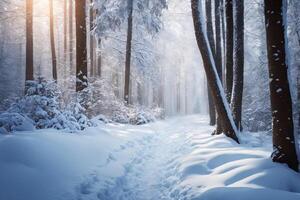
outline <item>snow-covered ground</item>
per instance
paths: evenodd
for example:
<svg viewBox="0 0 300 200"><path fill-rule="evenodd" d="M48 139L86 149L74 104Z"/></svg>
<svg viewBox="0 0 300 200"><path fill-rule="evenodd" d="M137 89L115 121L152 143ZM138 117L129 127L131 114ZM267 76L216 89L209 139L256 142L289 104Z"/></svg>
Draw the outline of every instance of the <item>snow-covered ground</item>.
<svg viewBox="0 0 300 200"><path fill-rule="evenodd" d="M6 136L0 136L0 200L172 200L213 199L232 200L254 199L259 200L300 200L300 175L294 172L283 165L272 163L269 157L271 150L270 137L257 134L241 135L243 145L238 145L224 136L210 136L214 128L207 126L207 117L194 115L195 116L180 117L141 126L121 125L101 125L76 134L65 133L54 130L43 130L32 132L19 132L15 134Z"/></svg>

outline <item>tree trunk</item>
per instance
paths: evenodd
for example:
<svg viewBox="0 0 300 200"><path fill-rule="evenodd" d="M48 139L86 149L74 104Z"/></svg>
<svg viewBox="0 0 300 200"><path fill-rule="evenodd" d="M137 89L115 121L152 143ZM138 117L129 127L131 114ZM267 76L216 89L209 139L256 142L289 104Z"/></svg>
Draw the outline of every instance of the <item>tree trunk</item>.
<svg viewBox="0 0 300 200"><path fill-rule="evenodd" d="M222 53L221 34L222 34L221 29L221 18L223 18L221 10L222 2L224 0L215 0L215 25L216 37L216 41L215 58L218 75L220 79L221 80L222 80L223 70ZM217 113L216 122L217 126L215 131L214 134L221 134L222 132L222 126L221 121Z"/></svg>
<svg viewBox="0 0 300 200"><path fill-rule="evenodd" d="M126 52L125 71L125 78L124 95L124 99L126 103L129 103L130 97L129 99L130 93L129 95L130 90L130 86L131 62L132 41L132 37L133 21L133 0L128 0L128 19L127 38Z"/></svg>
<svg viewBox="0 0 300 200"><path fill-rule="evenodd" d="M34 80L34 73L33 64L34 66L33 59L33 4L32 0L26 0L26 81L29 80Z"/></svg>
<svg viewBox="0 0 300 200"><path fill-rule="evenodd" d="M73 52L74 52L73 47L74 38L73 21L74 16L73 15L74 9L73 7L74 3L73 5L73 0L69 0L69 59L70 71L73 76L75 73L74 66L74 62L73 64L74 59Z"/></svg>
<svg viewBox="0 0 300 200"><path fill-rule="evenodd" d="M210 89L210 88L207 83L208 98L208 102L209 110L210 123L208 123L212 126L216 125L216 112L215 107L212 96Z"/></svg>
<svg viewBox="0 0 300 200"><path fill-rule="evenodd" d="M232 118L232 114L230 108L229 110L229 105L226 99L224 91L221 85L221 82L216 69L215 62L213 58L208 39L204 32L203 27L203 23L200 16L201 5L198 0L191 0L191 5L194 24L195 32L196 37L198 46L201 53L205 71L208 78L209 86L216 106L217 112L219 116L222 121L222 127L225 135L231 138L237 142L239 141L237 137L237 129Z"/></svg>
<svg viewBox="0 0 300 200"><path fill-rule="evenodd" d="M225 10L224 4L224 0L220 0L220 9L221 27L222 43L223 48L222 51L222 71L223 71L221 75L222 77L222 81L225 86L226 86L225 79L226 79L225 76L226 72L225 68L226 62L226 38L225 21L225 14L224 10Z"/></svg>
<svg viewBox="0 0 300 200"><path fill-rule="evenodd" d="M208 38L210 46L212 50L212 52L215 58L215 49L214 32L213 28L212 13L212 0L205 0L206 16L206 25Z"/></svg>
<svg viewBox="0 0 300 200"><path fill-rule="evenodd" d="M220 1L222 0L215 0L215 30L216 34L215 49L215 56L216 64L218 72L220 79L222 76L222 56L221 39L221 16L220 5L221 7Z"/></svg>
<svg viewBox="0 0 300 200"><path fill-rule="evenodd" d="M215 51L214 36L212 18L212 5L211 0L205 0L206 16L206 28L209 41L211 49L212 49L215 58ZM216 114L215 107L209 86L207 87L208 93L208 101L209 111L210 121L210 125L213 126L216 124Z"/></svg>
<svg viewBox="0 0 300 200"><path fill-rule="evenodd" d="M231 99L233 82L233 7L232 0L225 0L225 7L226 27L226 67L225 65L226 71L226 93L228 102L230 103Z"/></svg>
<svg viewBox="0 0 300 200"><path fill-rule="evenodd" d="M234 0L234 10L235 8L234 17L235 22L234 29L234 59L233 82L233 86L231 102L231 108L232 110L235 123L238 128L242 129L241 120L242 122L242 103L243 97L244 75L244 0Z"/></svg>
<svg viewBox="0 0 300 200"><path fill-rule="evenodd" d="M52 65L52 72L53 78L56 82L57 80L57 65L56 50L55 46L54 29L54 23L53 6L53 0L49 0L49 5L50 17L49 15L50 21L50 43L51 47Z"/></svg>
<svg viewBox="0 0 300 200"><path fill-rule="evenodd" d="M63 50L64 54L63 52L64 65L66 65L67 57L67 0L64 0L63 10L64 16L63 26L64 38ZM66 69L66 66L64 66L64 69Z"/></svg>
<svg viewBox="0 0 300 200"><path fill-rule="evenodd" d="M298 104L297 102L298 108L297 106L298 116L298 133L300 136L300 67L298 71L297 86L297 98Z"/></svg>
<svg viewBox="0 0 300 200"><path fill-rule="evenodd" d="M265 21L267 40L267 47L269 67L270 89L271 100L273 135L273 146L274 150L272 156L273 162L286 163L291 168L298 172L298 162L296 150L296 142L294 136L294 128L293 119L292 102L287 70L289 66L287 61L286 46L287 42L285 36L285 23L286 11L284 8L285 0L279 0L275 1L271 0L265 0Z"/></svg>
<svg viewBox="0 0 300 200"><path fill-rule="evenodd" d="M63 47L63 78L64 83L62 84L66 85L67 73L67 51L68 46L67 35L67 25L68 21L67 10L67 0L64 0L63 9L63 36L64 40Z"/></svg>
<svg viewBox="0 0 300 200"><path fill-rule="evenodd" d="M93 0L90 0L89 16L90 22L89 20L90 35L89 33L90 37L89 39L90 45L90 75L93 76L94 76L94 36L92 32L94 27L94 15Z"/></svg>
<svg viewBox="0 0 300 200"><path fill-rule="evenodd" d="M81 91L85 88L87 87L87 44L86 37L87 39L86 26L86 4L85 0L76 0L75 7L76 5L75 13L76 11L75 17L76 15L76 78L77 76L76 85L76 92Z"/></svg>
<svg viewBox="0 0 300 200"><path fill-rule="evenodd" d="M101 77L102 65L102 60L101 45L101 38L98 38L98 46L97 61L97 76L100 77Z"/></svg>

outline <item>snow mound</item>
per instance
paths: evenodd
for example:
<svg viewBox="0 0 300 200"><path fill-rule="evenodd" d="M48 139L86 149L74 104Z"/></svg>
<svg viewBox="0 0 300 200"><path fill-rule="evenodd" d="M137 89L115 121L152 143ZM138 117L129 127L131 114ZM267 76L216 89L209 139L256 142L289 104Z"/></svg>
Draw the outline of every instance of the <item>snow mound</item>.
<svg viewBox="0 0 300 200"><path fill-rule="evenodd" d="M191 152L183 157L179 162L179 172L181 175L181 182L179 187L181 191L189 191L188 195L183 195L186 199L201 200L217 200L221 199L236 200L249 200L254 198L258 200L264 200L271 199L280 200L285 199L289 200L300 199L300 175L282 164L273 163L270 157L271 152L270 137L267 140L269 144L260 143L266 146L259 146L255 137L249 137L250 141L241 145L236 144L232 141L224 136L218 136L212 137L207 134L193 135L191 139L193 148ZM243 137L242 141L246 140Z"/></svg>

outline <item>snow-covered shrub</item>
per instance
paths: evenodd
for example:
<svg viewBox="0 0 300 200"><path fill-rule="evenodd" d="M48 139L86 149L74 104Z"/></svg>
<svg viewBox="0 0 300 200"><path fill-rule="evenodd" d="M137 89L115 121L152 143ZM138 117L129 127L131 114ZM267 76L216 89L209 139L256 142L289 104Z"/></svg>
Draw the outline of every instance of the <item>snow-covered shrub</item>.
<svg viewBox="0 0 300 200"><path fill-rule="evenodd" d="M57 117L61 113L60 108L59 101L60 93L55 82L48 82L41 79L37 81L27 81L26 86L26 92L25 96L19 99L14 103L10 107L7 112L12 113L19 113L24 115L33 120L37 128L48 128L53 126L53 119Z"/></svg>
<svg viewBox="0 0 300 200"><path fill-rule="evenodd" d="M35 128L39 129L50 128L69 130L69 131L82 130L95 124L89 119L93 117L93 122L98 122L101 121L105 123L111 122L124 123L139 125L151 122L163 115L160 109L149 109L138 107L140 106L127 105L115 95L113 88L107 81L99 79L90 82L89 86L81 92L77 93L74 91L70 90L65 98L57 84L53 81L47 81L43 79L40 79L36 81L28 81L26 84L26 94L11 104L7 110L0 115L0 132L5 133L16 131L31 130Z"/></svg>
<svg viewBox="0 0 300 200"><path fill-rule="evenodd" d="M111 118L112 121L120 123L127 123L135 125L140 125L152 122L159 118L162 118L162 113L161 109L152 109L144 108L137 106L127 105L123 104L120 110L120 112L114 112Z"/></svg>
<svg viewBox="0 0 300 200"><path fill-rule="evenodd" d="M85 108L83 108L79 102L75 100L66 107L64 112L63 113L63 114L67 119L68 126L66 127L71 127L71 130L82 130L87 128L93 126L93 124L85 114Z"/></svg>
<svg viewBox="0 0 300 200"><path fill-rule="evenodd" d="M153 121L157 118L162 118L162 110L158 108L154 109L142 108L140 106L132 105L128 105L122 100L117 97L114 92L114 87L106 79L102 79L89 80L89 85L80 95L80 100L86 109L86 114L90 117L99 116L97 115L105 116L106 119L101 118L103 122L111 121L119 123L128 123L138 125L148 123Z"/></svg>
<svg viewBox="0 0 300 200"><path fill-rule="evenodd" d="M11 117L11 124L19 123L20 116L23 116L31 120L33 126L39 129L50 128L71 130L71 131L84 129L92 125L88 118L83 114L84 110L79 103L75 102L68 104L68 107L64 107L61 102L62 98L62 94L55 81L47 81L41 78L36 81L28 81L26 84L26 94L11 105L5 113L0 115L0 118L5 117L8 113L13 114L17 113L21 115L16 117ZM7 131L16 131L11 129L7 129Z"/></svg>
<svg viewBox="0 0 300 200"><path fill-rule="evenodd" d="M1 99L0 102L0 112L5 112L10 105L18 99L15 97L6 97L5 99Z"/></svg>
<svg viewBox="0 0 300 200"><path fill-rule="evenodd" d="M131 124L140 125L152 122L159 118L162 118L162 110L158 108L153 109L137 107L133 107L132 110L133 110L133 114L130 118L130 122Z"/></svg>
<svg viewBox="0 0 300 200"><path fill-rule="evenodd" d="M18 113L4 113L0 115L0 134L8 134L9 132L18 131L31 131L35 129L33 121L27 117Z"/></svg>

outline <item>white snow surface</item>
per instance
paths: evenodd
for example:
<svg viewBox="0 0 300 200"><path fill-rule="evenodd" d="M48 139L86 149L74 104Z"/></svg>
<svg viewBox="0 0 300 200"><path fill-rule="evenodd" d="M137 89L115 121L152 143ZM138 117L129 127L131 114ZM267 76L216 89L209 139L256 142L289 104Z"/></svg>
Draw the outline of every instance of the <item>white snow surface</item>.
<svg viewBox="0 0 300 200"><path fill-rule="evenodd" d="M214 128L209 126L207 117L198 115L193 116L179 117L140 126L111 124L90 128L82 132L72 134L54 130L41 130L30 132L18 132L12 135L0 135L0 200L174 200L212 200L216 199L229 200L269 200L300 200L300 175L281 164L272 163L269 157L271 152L271 138L266 135L245 133L240 135L241 146L224 136L210 136Z"/></svg>

